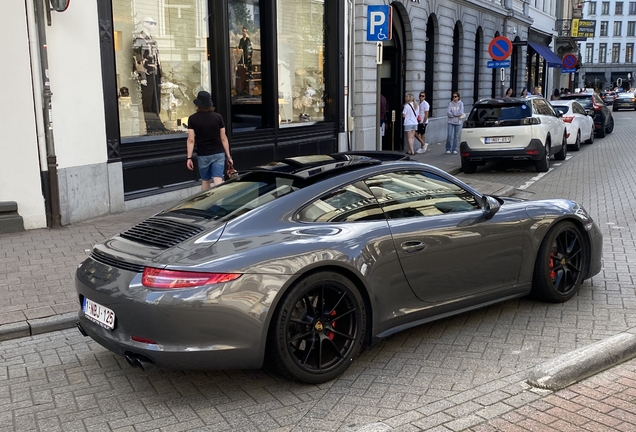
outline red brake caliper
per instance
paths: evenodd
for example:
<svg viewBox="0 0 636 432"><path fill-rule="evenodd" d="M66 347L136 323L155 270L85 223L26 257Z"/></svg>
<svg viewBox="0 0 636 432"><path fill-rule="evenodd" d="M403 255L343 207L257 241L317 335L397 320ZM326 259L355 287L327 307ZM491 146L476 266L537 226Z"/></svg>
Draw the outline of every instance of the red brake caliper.
<svg viewBox="0 0 636 432"><path fill-rule="evenodd" d="M333 340L334 337L334 333L329 331L327 333L327 337L331 340ZM336 315L336 311L334 310L328 315L330 316L334 316ZM335 328L336 324L336 321L332 321L331 324L331 326Z"/></svg>
<svg viewBox="0 0 636 432"><path fill-rule="evenodd" d="M553 252L551 252L550 256L550 260L549 264L551 280L552 278L553 282L556 278L556 272L553 270L554 266L554 259L555 253Z"/></svg>

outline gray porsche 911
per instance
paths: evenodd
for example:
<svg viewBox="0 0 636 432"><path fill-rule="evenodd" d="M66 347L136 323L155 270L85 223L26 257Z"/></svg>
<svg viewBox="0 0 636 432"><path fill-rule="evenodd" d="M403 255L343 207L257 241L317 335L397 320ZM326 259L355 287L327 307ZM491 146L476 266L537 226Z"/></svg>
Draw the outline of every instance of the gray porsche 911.
<svg viewBox="0 0 636 432"><path fill-rule="evenodd" d="M77 270L76 283L80 305L78 328L106 348L124 357L135 367L150 361L162 367L187 369L258 368L264 364L306 383L322 383L340 376L370 341L433 320L528 294L548 302L565 302L576 294L582 282L601 270L602 234L590 215L577 203L562 199L533 201L484 195L437 168L407 160L392 160L388 155L347 154L293 157L242 173L239 177L195 195L94 247L93 251Z"/></svg>

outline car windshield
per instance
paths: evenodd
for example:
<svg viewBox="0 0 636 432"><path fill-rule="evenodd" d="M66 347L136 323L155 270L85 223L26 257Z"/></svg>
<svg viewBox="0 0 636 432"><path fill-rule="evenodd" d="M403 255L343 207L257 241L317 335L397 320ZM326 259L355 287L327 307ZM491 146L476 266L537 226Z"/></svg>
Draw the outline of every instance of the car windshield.
<svg viewBox="0 0 636 432"><path fill-rule="evenodd" d="M588 94L582 95L575 94L571 94L569 95L565 95L561 98L564 99L571 100L575 100L581 104L585 109L593 108L593 106L592 95Z"/></svg>
<svg viewBox="0 0 636 432"><path fill-rule="evenodd" d="M634 93L630 93L624 92L625 93L620 93L616 96L619 98L634 98Z"/></svg>
<svg viewBox="0 0 636 432"><path fill-rule="evenodd" d="M178 204L167 211L203 217L209 219L222 220L227 221L246 213L301 188L303 184L299 179L288 176L269 173L254 172L246 174L236 180L223 183L207 191L197 194Z"/></svg>
<svg viewBox="0 0 636 432"><path fill-rule="evenodd" d="M532 109L526 101L520 101L516 103L505 102L499 103L478 104L472 109L466 123L466 127L484 127L494 125L518 125L520 121L532 116Z"/></svg>

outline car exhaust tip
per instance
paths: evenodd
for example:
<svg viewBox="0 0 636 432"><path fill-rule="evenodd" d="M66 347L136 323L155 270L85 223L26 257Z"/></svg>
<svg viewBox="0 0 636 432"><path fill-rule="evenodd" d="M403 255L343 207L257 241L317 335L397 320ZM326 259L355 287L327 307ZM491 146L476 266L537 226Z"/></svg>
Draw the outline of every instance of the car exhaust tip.
<svg viewBox="0 0 636 432"><path fill-rule="evenodd" d="M149 359L141 355L129 352L124 353L124 357L130 366L134 368L139 368L143 370L148 370L149 366L153 365L153 362Z"/></svg>
<svg viewBox="0 0 636 432"><path fill-rule="evenodd" d="M88 335L85 331L81 325L79 321L77 321L76 324L76 326L81 334L83 335L81 336L87 337Z"/></svg>

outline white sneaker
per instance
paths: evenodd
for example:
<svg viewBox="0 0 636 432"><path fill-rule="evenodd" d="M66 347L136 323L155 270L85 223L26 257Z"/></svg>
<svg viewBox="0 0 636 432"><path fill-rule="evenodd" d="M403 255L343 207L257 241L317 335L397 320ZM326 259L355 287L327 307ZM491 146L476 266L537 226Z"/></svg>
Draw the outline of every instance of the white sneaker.
<svg viewBox="0 0 636 432"><path fill-rule="evenodd" d="M421 153L425 153L425 149L423 148L419 148L416 152L416 153L421 154Z"/></svg>
<svg viewBox="0 0 636 432"><path fill-rule="evenodd" d="M448 150L447 149L446 154L451 154L451 152L452 151Z"/></svg>
<svg viewBox="0 0 636 432"><path fill-rule="evenodd" d="M426 153L429 149L429 144L427 143L425 143L423 150L422 154L423 153Z"/></svg>
<svg viewBox="0 0 636 432"><path fill-rule="evenodd" d="M457 151L453 151L453 155L454 153L455 155L459 153Z"/></svg>

